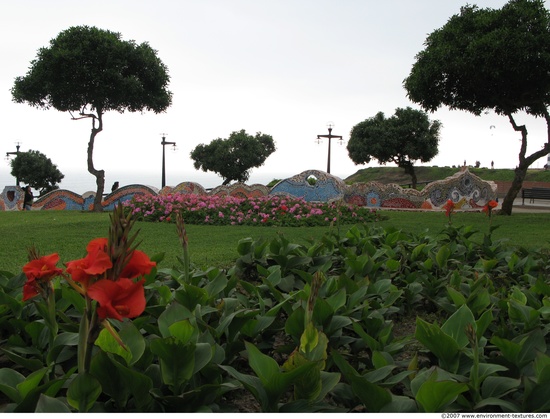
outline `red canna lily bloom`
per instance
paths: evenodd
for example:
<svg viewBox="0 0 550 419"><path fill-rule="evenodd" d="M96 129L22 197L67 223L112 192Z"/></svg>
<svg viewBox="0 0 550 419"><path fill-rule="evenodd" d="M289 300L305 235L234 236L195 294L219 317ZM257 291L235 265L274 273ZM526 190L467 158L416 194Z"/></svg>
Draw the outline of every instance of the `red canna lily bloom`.
<svg viewBox="0 0 550 419"><path fill-rule="evenodd" d="M62 274L62 269L56 267L56 265L60 259L58 254L57 253L42 257L30 261L23 267L23 271L29 280L33 279L36 280L49 281L54 277Z"/></svg>
<svg viewBox="0 0 550 419"><path fill-rule="evenodd" d="M36 296L40 294L41 290L40 286L39 286L38 282L33 279L31 281L30 279L24 284L23 289L23 299L21 300L25 301Z"/></svg>
<svg viewBox="0 0 550 419"><path fill-rule="evenodd" d="M59 260L59 256L57 253L31 260L22 268L27 278L27 280L23 288L23 302L38 295L46 293L47 287L52 287L49 283L53 278L62 274L63 270L55 266Z"/></svg>
<svg viewBox="0 0 550 419"><path fill-rule="evenodd" d="M486 213L488 215L490 215L492 210L498 206L498 204L495 200L491 200L483 207L482 211Z"/></svg>
<svg viewBox="0 0 550 419"><path fill-rule="evenodd" d="M71 261L66 264L67 268L67 272L71 275L72 279L82 284L86 288L90 279L103 274L112 267L112 262L109 256L106 252L107 239L94 239L88 244L87 249L88 253L86 257L77 260Z"/></svg>
<svg viewBox="0 0 550 419"><path fill-rule="evenodd" d="M87 292L88 296L99 303L97 313L100 319L113 318L121 321L125 318L134 318L142 314L146 306L143 284L145 280L143 279L137 282L131 280L126 278L121 278L115 281L103 279L96 282L89 287Z"/></svg>
<svg viewBox="0 0 550 419"><path fill-rule="evenodd" d="M450 198L443 207L446 211L446 215L448 218L455 208L455 204L454 203Z"/></svg>
<svg viewBox="0 0 550 419"><path fill-rule="evenodd" d="M107 248L108 242L107 238L97 238L90 241L87 246L86 249L88 253L93 253L99 250L105 252L107 252Z"/></svg>
<svg viewBox="0 0 550 419"><path fill-rule="evenodd" d="M128 278L133 279L145 275L149 274L156 265L156 263L151 261L147 255L143 252L138 250L134 250L129 261L123 269L120 275L123 278Z"/></svg>

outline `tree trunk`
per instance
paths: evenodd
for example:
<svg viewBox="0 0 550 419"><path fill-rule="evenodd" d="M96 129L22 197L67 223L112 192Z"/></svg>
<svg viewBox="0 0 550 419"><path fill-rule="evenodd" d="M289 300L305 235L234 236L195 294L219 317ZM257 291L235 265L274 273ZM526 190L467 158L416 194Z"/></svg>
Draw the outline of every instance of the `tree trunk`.
<svg viewBox="0 0 550 419"><path fill-rule="evenodd" d="M527 172L527 168L520 168L519 166L515 168L515 173L513 181L510 188L507 193L502 203L501 212L506 215L512 215L513 204L521 188Z"/></svg>
<svg viewBox="0 0 550 419"><path fill-rule="evenodd" d="M410 161L404 161L399 164L402 168L404 168L406 174L408 174L411 178L411 187L412 189L416 189L417 181L417 177L415 171L414 164Z"/></svg>
<svg viewBox="0 0 550 419"><path fill-rule="evenodd" d="M102 114L99 109L96 116L92 114L92 127L87 152L87 164L89 173L96 177L96 184L97 186L96 195L94 199L93 210L95 212L102 212L103 208L101 204L104 190L105 178L105 174L104 170L96 170L93 163L93 151L95 138L98 133L102 131ZM97 118L98 126L96 129L95 122Z"/></svg>
<svg viewBox="0 0 550 419"><path fill-rule="evenodd" d="M527 130L525 125L518 126L510 113L508 117L515 131L521 132L522 136L521 143L522 141L519 157L519 164L516 168L513 182L504 199L502 204L502 208L501 212L506 215L511 215L514 201L522 187L522 185L527 173L527 169L538 159L550 153L550 115L546 111L545 116L548 132L548 139L543 148L527 157L525 156L527 147Z"/></svg>

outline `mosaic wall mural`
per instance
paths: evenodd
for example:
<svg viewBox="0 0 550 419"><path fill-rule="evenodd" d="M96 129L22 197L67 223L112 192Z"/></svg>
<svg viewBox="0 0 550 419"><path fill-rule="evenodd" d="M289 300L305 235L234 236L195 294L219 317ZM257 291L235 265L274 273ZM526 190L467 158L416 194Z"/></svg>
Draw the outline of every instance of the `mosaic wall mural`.
<svg viewBox="0 0 550 419"><path fill-rule="evenodd" d="M337 200L369 207L428 210L441 208L449 198L454 201L456 208L464 210L479 210L491 199L497 199L497 185L491 181L485 181L471 173L466 169L446 179L430 183L421 191L401 187L396 184L383 184L378 182L360 183L346 185L341 179L321 171L309 170L279 182L272 188L257 184L252 185L236 184L219 186L208 192L199 184L192 182L183 182L174 187L165 187L160 192L155 188L142 185L130 185L121 187L111 194L106 195L102 204L105 210L112 210L117 203L127 201L138 195L172 194L176 193L227 196L243 198L276 195L300 197L307 201L327 202ZM91 210L95 194L91 192L81 195L65 190L55 190L34 201L33 210ZM21 210L24 196L22 188L6 185L0 198L0 211Z"/></svg>

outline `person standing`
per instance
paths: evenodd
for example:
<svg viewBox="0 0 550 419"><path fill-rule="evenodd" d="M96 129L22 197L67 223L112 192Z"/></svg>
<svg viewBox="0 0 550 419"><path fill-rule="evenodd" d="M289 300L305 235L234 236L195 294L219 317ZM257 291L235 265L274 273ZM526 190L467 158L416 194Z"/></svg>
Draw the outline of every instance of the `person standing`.
<svg viewBox="0 0 550 419"><path fill-rule="evenodd" d="M34 197L30 186L26 186L25 190L24 201L24 210L26 210L30 211L32 206Z"/></svg>

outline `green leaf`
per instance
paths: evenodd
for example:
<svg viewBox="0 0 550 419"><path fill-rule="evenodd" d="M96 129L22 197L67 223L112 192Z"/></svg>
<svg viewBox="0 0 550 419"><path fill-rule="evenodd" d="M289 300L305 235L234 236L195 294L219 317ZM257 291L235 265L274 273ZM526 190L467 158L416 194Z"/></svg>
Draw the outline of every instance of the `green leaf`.
<svg viewBox="0 0 550 419"><path fill-rule="evenodd" d="M550 394L550 382L547 382L543 384L538 384L533 387L525 397L524 406L524 411L529 412L546 412L550 411L550 399L548 395Z"/></svg>
<svg viewBox="0 0 550 419"><path fill-rule="evenodd" d="M447 245L443 245L439 250L436 255L436 261L440 269L442 269L446 267L450 254L451 256L451 251Z"/></svg>
<svg viewBox="0 0 550 419"><path fill-rule="evenodd" d="M466 332L466 328L470 325L475 328L476 324L473 314L467 305L463 305L458 308L456 312L451 315L443 325L441 329L444 333L452 337L456 342L459 348L461 349L467 346L469 341Z"/></svg>
<svg viewBox="0 0 550 419"><path fill-rule="evenodd" d="M39 386L40 383L47 372L49 368L43 368L30 374L23 382L19 383L16 387L18 391L22 398L25 398L29 392Z"/></svg>
<svg viewBox="0 0 550 419"><path fill-rule="evenodd" d="M456 372L458 368L459 354L459 346L455 339L445 333L436 325L432 325L417 317L415 337L425 346L438 357L442 368L446 369L452 372Z"/></svg>
<svg viewBox="0 0 550 419"><path fill-rule="evenodd" d="M168 338L160 338L152 340L150 346L151 352L159 357L163 381L166 385L170 386L174 394L180 394L181 390L188 380L192 377L195 366L195 344L184 344L172 336Z"/></svg>
<svg viewBox="0 0 550 419"><path fill-rule="evenodd" d="M126 407L131 394L139 411L148 411L152 401L150 393L153 387L152 379L146 375L139 372L135 369L126 367L112 358L104 352L99 352L92 360L90 370L94 377L96 377L101 384L103 392L113 398L116 404L122 412Z"/></svg>
<svg viewBox="0 0 550 419"><path fill-rule="evenodd" d="M506 412L520 412L521 410L519 406L509 401L500 399L499 398L489 397L490 398L485 398L478 403L474 407L474 411L483 410L488 406L497 406L501 411ZM497 411L492 407L490 411Z"/></svg>
<svg viewBox="0 0 550 419"><path fill-rule="evenodd" d="M60 400L56 398L50 397L44 394L40 394L40 396L34 413L71 413L71 411L67 405Z"/></svg>
<svg viewBox="0 0 550 419"><path fill-rule="evenodd" d="M18 390L17 386L25 380L25 377L20 373L10 368L2 368L0 371L0 391L3 393L13 401L19 403L23 398L20 394Z"/></svg>
<svg viewBox="0 0 550 419"><path fill-rule="evenodd" d="M520 388L521 384L521 380L508 377L494 376L488 376L483 382L481 388L481 394L484 399L493 398L498 398L502 397L509 392Z"/></svg>
<svg viewBox="0 0 550 419"><path fill-rule="evenodd" d="M464 295L450 286L447 286L447 292L449 296L453 302L456 306L460 306L466 304L466 299Z"/></svg>
<svg viewBox="0 0 550 419"><path fill-rule="evenodd" d="M67 400L69 404L80 412L88 412L102 392L102 388L98 380L89 373L79 373L76 377L70 384L67 391Z"/></svg>
<svg viewBox="0 0 550 419"><path fill-rule="evenodd" d="M169 326L176 322L186 319L192 318L192 313L186 308L177 302L173 302L166 310L162 312L158 319L158 324L161 335L165 338L171 336L169 329Z"/></svg>
<svg viewBox="0 0 550 419"><path fill-rule="evenodd" d="M171 335L176 338L183 343L188 343L193 335L196 334L196 330L194 326L190 323L188 319L185 319L174 323L169 326L168 329Z"/></svg>
<svg viewBox="0 0 550 419"><path fill-rule="evenodd" d="M264 386L268 384L279 372L279 366L276 361L272 358L264 354L255 346L249 342L245 342L245 346L247 350L249 362L250 366L259 378Z"/></svg>
<svg viewBox="0 0 550 419"><path fill-rule="evenodd" d="M332 351L331 355L334 361L346 379L351 383L352 391L361 401L369 412L379 412L388 404L393 400L390 393L378 385L371 383L365 378L360 376L346 360L336 351Z"/></svg>
<svg viewBox="0 0 550 419"><path fill-rule="evenodd" d="M423 383L420 387L416 396L416 400L421 406L424 412L433 413L445 411L445 408L454 401L462 393L468 391L468 385L465 383L460 383L452 381L432 381L430 380Z"/></svg>

